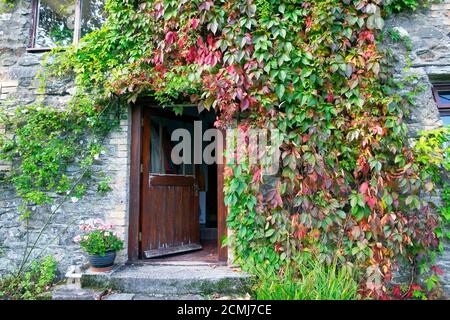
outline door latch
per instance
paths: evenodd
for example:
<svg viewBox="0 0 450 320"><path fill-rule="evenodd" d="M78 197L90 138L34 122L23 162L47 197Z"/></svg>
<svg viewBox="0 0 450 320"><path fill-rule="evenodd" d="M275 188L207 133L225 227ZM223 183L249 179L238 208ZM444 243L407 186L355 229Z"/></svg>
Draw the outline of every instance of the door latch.
<svg viewBox="0 0 450 320"><path fill-rule="evenodd" d="M199 187L197 183L194 183L193 188L194 188L194 192L195 196L198 196L199 194Z"/></svg>

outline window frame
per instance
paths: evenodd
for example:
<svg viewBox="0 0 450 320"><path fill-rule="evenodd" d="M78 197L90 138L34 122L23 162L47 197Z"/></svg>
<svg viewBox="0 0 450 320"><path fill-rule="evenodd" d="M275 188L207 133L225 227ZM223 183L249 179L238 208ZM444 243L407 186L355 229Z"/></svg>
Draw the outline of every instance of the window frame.
<svg viewBox="0 0 450 320"><path fill-rule="evenodd" d="M439 102L439 92L442 91L450 91L450 82L442 82L440 83L433 83L432 85L432 89L433 97L436 103L439 112L441 116L450 116L450 101L447 103L443 103Z"/></svg>
<svg viewBox="0 0 450 320"><path fill-rule="evenodd" d="M32 23L30 33L30 40L28 46L27 51L32 52L42 52L51 51L55 47L36 47L36 41L37 29L39 21L39 4L40 0L32 0ZM75 0L74 32L72 44L76 45L79 43L81 31L81 4L82 6L81 0Z"/></svg>

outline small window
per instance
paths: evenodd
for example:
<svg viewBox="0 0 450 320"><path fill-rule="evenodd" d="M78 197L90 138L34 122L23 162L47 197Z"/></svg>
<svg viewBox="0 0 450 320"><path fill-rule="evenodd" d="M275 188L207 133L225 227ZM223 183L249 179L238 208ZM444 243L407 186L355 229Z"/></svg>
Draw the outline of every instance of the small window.
<svg viewBox="0 0 450 320"><path fill-rule="evenodd" d="M73 43L78 43L79 39L89 33L100 28L106 19L104 15L104 0L33 0L33 19L30 43L30 49L35 50L48 50L55 47L67 46Z"/></svg>
<svg viewBox="0 0 450 320"><path fill-rule="evenodd" d="M36 27L36 36L35 47L44 48L51 48L57 46L67 46L71 44L74 38L75 20L75 8L76 0L56 1L40 0L38 4L38 17Z"/></svg>
<svg viewBox="0 0 450 320"><path fill-rule="evenodd" d="M106 19L104 8L104 4L105 0L83 0L81 7L81 37L83 37L89 33L90 33L101 28Z"/></svg>
<svg viewBox="0 0 450 320"><path fill-rule="evenodd" d="M186 129L193 137L194 133L194 127L191 123L169 119L164 117L152 116L150 124L150 154L150 174L178 175L189 176L194 175L194 165L193 152L186 156L190 157L188 163L175 164L172 159L172 152L174 148L179 142L172 141L172 135L175 130L180 129ZM193 141L191 141L190 149L194 149Z"/></svg>
<svg viewBox="0 0 450 320"><path fill-rule="evenodd" d="M450 125L450 83L444 83L442 84L434 84L433 87L433 95L437 105L444 126L446 126Z"/></svg>

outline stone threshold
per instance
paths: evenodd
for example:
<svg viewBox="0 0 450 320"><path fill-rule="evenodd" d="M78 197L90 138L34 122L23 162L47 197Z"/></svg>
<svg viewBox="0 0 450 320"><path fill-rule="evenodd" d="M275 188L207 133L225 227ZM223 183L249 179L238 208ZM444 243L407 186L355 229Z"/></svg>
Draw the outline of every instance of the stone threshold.
<svg viewBox="0 0 450 320"><path fill-rule="evenodd" d="M224 297L246 297L250 291L250 276L236 268L216 264L188 261L172 261L170 262L158 262L116 265L110 272L93 272L88 269L73 268L66 274L67 284L54 290L54 299L69 299L72 291L74 299L119 300L171 300L186 299L190 300L207 299L214 299Z"/></svg>

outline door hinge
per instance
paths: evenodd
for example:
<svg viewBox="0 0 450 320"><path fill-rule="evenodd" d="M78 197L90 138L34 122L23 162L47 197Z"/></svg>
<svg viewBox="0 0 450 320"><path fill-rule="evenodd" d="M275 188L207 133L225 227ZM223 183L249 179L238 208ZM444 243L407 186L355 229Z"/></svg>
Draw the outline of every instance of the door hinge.
<svg viewBox="0 0 450 320"><path fill-rule="evenodd" d="M140 173L143 173L143 164L140 164Z"/></svg>
<svg viewBox="0 0 450 320"><path fill-rule="evenodd" d="M138 237L138 241L141 242L142 240L142 234L143 233L139 232Z"/></svg>

